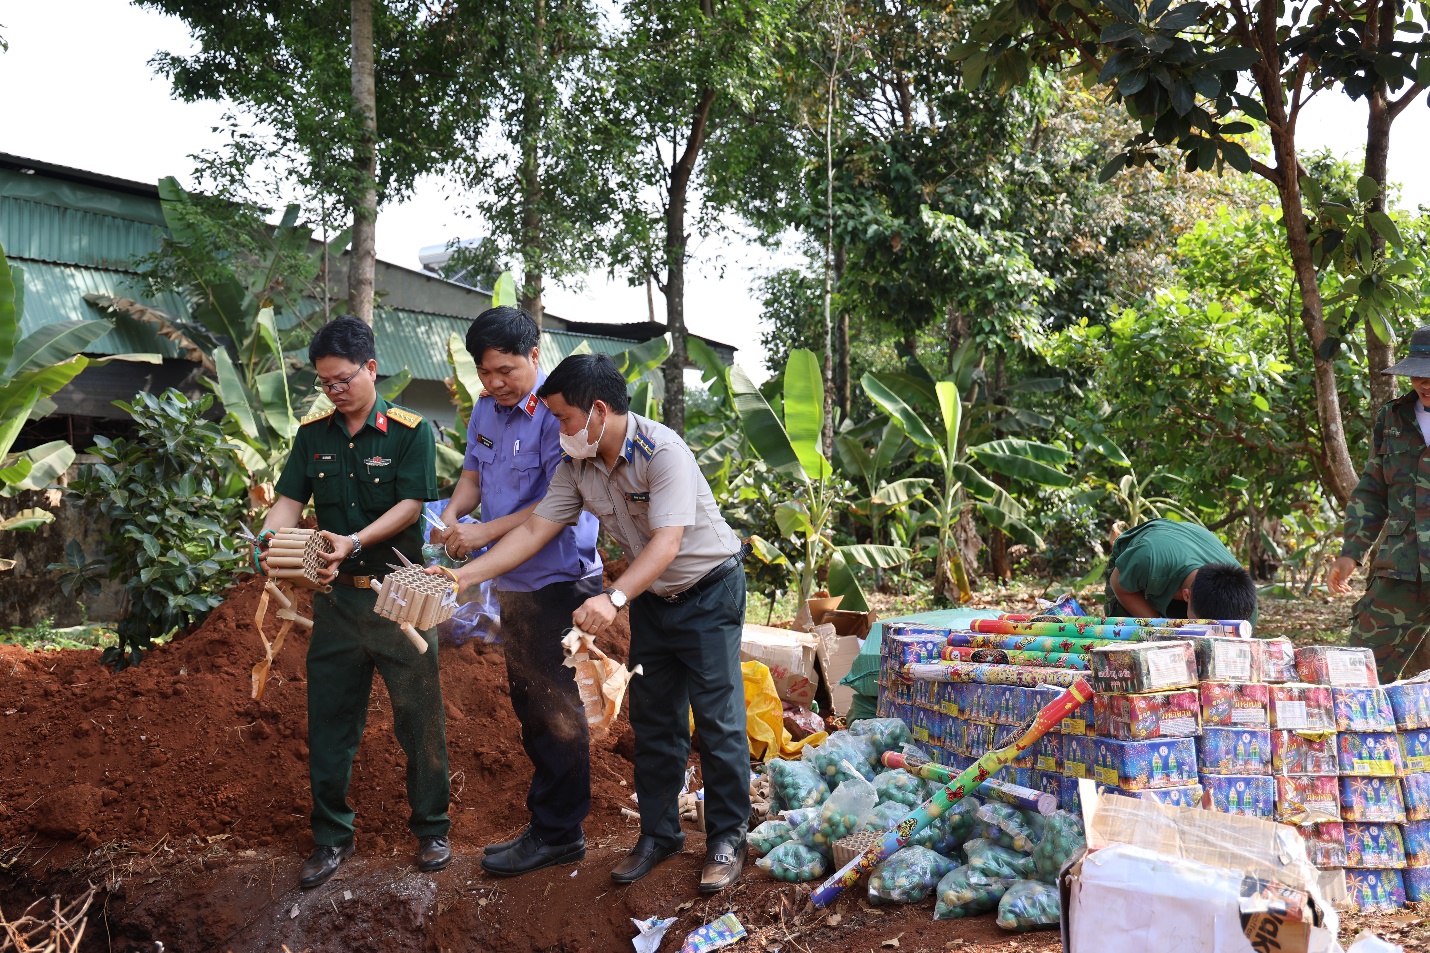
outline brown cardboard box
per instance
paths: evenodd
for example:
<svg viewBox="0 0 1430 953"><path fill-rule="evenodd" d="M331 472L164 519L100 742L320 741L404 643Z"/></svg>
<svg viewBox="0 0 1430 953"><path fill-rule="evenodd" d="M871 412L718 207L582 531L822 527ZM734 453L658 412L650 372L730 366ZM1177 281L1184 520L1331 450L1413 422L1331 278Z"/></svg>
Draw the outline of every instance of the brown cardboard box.
<svg viewBox="0 0 1430 953"><path fill-rule="evenodd" d="M741 662L758 661L769 667L780 700L808 708L820 684L817 665L819 638L814 634L746 623L742 629Z"/></svg>
<svg viewBox="0 0 1430 953"><path fill-rule="evenodd" d="M845 610L834 610L823 613L815 632L825 632L820 641L819 661L829 691L833 714L843 715L847 713L853 702L855 692L848 687L840 684L840 680L848 674L860 649L860 640L867 636L878 617L876 613Z"/></svg>

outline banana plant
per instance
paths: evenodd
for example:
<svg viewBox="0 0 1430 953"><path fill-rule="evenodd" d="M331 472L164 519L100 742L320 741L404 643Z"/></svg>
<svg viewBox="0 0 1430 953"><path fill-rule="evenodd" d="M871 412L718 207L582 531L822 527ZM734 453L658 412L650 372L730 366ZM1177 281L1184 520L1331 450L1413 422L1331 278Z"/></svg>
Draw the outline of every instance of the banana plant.
<svg viewBox="0 0 1430 953"><path fill-rule="evenodd" d="M824 395L820 361L810 350L793 349L785 369L782 414L776 412L744 370L737 366L729 370L729 390L751 449L776 473L795 483L796 496L778 503L774 515L781 532L799 551L798 606L808 600L820 571L827 568L827 587L831 595L844 595L843 609L867 610L868 604L852 565L885 569L907 562L909 551L901 547L869 544L836 545L832 539L836 518L848 510L847 483L836 475L821 449L824 414ZM767 553L768 540L751 544Z"/></svg>
<svg viewBox="0 0 1430 953"><path fill-rule="evenodd" d="M954 523L970 509L1015 539L1041 549L1044 541L1023 522L1027 512L1010 494L979 471L987 471L1035 485L1070 486L1074 480L1059 468L1070 462L1073 456L1062 448L1018 438L995 439L969 446L964 401L956 380L924 381L910 374L865 374L860 383L871 400L904 430L938 468L941 483L929 489L937 516L937 539L935 563L936 591L944 591L951 580L961 604L971 600L971 585L967 567L952 537Z"/></svg>
<svg viewBox="0 0 1430 953"><path fill-rule="evenodd" d="M897 421L876 416L861 426L844 426L834 439L835 457L842 470L858 477L864 484L866 496L855 503L856 513L870 522L870 541L876 544L882 543L882 524L889 515L919 498L933 481L920 478L906 478L890 482L887 478L894 468L908 460L915 448ZM878 432L877 443L871 439Z"/></svg>
<svg viewBox="0 0 1430 953"><path fill-rule="evenodd" d="M1174 498L1161 495L1151 495L1152 486L1159 482L1186 483L1184 478L1160 470L1139 480L1131 461L1115 443L1102 434L1088 433L1085 437L1088 448L1097 451L1115 466L1125 468L1128 472L1113 480L1094 480L1092 487L1074 497L1078 502L1095 503L1111 500L1119 506L1128 527L1171 514L1184 522L1201 523L1195 515Z"/></svg>

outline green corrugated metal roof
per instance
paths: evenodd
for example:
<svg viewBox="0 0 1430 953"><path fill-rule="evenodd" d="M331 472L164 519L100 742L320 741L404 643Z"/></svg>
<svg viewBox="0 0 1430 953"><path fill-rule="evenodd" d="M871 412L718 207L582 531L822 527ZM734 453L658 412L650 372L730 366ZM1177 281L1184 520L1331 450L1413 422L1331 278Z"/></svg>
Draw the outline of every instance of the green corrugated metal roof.
<svg viewBox="0 0 1430 953"><path fill-rule="evenodd" d="M166 225L157 193L152 197L130 194L105 187L102 183L86 184L54 178L42 173L30 174L0 167L0 196L22 199L53 207L80 210L161 227Z"/></svg>
<svg viewBox="0 0 1430 953"><path fill-rule="evenodd" d="M20 260L11 262L20 267L24 274L25 297L21 333L28 334L47 324L65 321L103 319L107 316L86 302L82 296L90 293L131 297L141 300L132 285L133 276L126 273L83 266ZM149 325L124 315L111 315L116 329L89 346L87 353L104 355L154 351L168 357L180 357L180 351L174 344L159 337ZM145 302L172 315L187 314L187 303L176 294L166 294Z"/></svg>
<svg viewBox="0 0 1430 953"><path fill-rule="evenodd" d="M0 195L0 243L8 257L56 263L71 263L125 271L132 271L130 263L141 256L158 251L160 244L160 231L153 225L93 212L55 207L28 200Z"/></svg>

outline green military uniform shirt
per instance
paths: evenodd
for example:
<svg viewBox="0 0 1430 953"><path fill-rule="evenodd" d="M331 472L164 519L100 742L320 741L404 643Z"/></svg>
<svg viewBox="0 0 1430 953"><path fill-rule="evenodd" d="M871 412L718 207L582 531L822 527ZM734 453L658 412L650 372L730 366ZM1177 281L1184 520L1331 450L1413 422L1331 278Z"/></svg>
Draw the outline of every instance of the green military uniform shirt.
<svg viewBox="0 0 1430 953"><path fill-rule="evenodd" d="M400 501L437 499L434 432L419 414L388 403L379 394L363 428L349 436L341 415L333 412L304 419L295 438L294 446L275 488L278 493L304 504L313 499L319 528L340 535L352 535L375 521ZM397 562L390 548L394 546L413 562L420 562L423 536L421 519L394 537L367 547L356 557L343 561L341 571L357 575L386 575L388 563Z"/></svg>
<svg viewBox="0 0 1430 953"><path fill-rule="evenodd" d="M1430 580L1430 453L1414 412L1418 395L1412 391L1381 407L1373 429L1373 449L1347 507L1342 555L1361 562L1384 528L1384 539L1368 571L1371 576L1408 581Z"/></svg>
<svg viewBox="0 0 1430 953"><path fill-rule="evenodd" d="M1118 583L1124 591L1143 593L1148 602L1164 616L1189 574L1207 564L1224 564L1239 565L1239 561L1213 533L1200 525L1163 519L1154 519L1127 530L1113 543L1107 590L1111 594L1110 575L1112 569L1118 570Z"/></svg>

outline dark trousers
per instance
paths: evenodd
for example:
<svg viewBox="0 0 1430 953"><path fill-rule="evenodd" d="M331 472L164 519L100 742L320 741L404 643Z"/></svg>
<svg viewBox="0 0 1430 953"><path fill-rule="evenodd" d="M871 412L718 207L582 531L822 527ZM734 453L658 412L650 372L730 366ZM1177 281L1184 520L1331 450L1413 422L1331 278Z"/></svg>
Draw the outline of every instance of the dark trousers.
<svg viewBox="0 0 1430 953"><path fill-rule="evenodd" d="M1111 588L1110 584L1106 587L1107 591L1104 607L1104 614L1109 618L1132 617L1130 612L1111 593ZM1188 619L1188 607L1186 602L1181 600L1173 600L1168 607L1166 618L1175 619Z"/></svg>
<svg viewBox="0 0 1430 953"><path fill-rule="evenodd" d="M527 799L533 833L545 843L566 844L582 837L582 824L592 805L588 726L572 668L564 666L560 639L572 627L572 614L583 602L602 591L600 575L577 581L554 583L533 592L497 591L501 615L501 633L512 706L520 722L523 747L534 768Z"/></svg>
<svg viewBox="0 0 1430 953"><path fill-rule="evenodd" d="M376 593L335 584L331 592L314 594L314 627L307 657L310 782L313 796L312 829L316 845L337 847L352 842L354 813L346 799L353 761L365 727L374 670L382 675L392 704L395 735L406 755L406 790L411 811L409 826L415 836L448 835L449 780L444 716L435 629L427 632L428 651L420 654L396 624L373 613Z"/></svg>
<svg viewBox="0 0 1430 953"><path fill-rule="evenodd" d="M745 832L751 809L749 793L749 759L742 674L739 657L746 599L745 575L739 569L686 603L671 605L647 593L631 602L631 667L642 666L644 672L630 680L630 717L635 735L635 786L638 797L642 833L668 846L681 839L678 803L690 750L690 712L700 739L707 840Z"/></svg>

